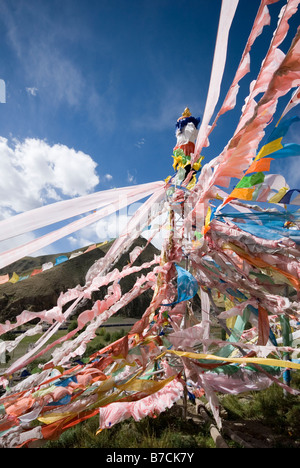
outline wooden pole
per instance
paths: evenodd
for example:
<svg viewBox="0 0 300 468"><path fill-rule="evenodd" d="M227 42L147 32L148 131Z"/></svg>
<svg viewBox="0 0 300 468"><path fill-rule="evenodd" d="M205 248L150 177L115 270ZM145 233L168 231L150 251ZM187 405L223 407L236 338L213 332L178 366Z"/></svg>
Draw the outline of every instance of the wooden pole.
<svg viewBox="0 0 300 468"><path fill-rule="evenodd" d="M198 410L199 413L203 418L206 421L210 424L209 428L211 436L215 443L217 448L229 448L216 426L213 424L212 420L207 413L205 407L201 405L199 405Z"/></svg>
<svg viewBox="0 0 300 468"><path fill-rule="evenodd" d="M290 337L291 333L289 319L286 315L280 317L282 332L283 346L291 346ZM283 373L283 383L288 386L290 386L291 380L291 372L289 369L285 369ZM283 356L285 360L290 360L290 353L284 353ZM288 299L289 293L289 289L288 285L286 285L285 290L285 294ZM288 391L284 390L284 395L287 396Z"/></svg>

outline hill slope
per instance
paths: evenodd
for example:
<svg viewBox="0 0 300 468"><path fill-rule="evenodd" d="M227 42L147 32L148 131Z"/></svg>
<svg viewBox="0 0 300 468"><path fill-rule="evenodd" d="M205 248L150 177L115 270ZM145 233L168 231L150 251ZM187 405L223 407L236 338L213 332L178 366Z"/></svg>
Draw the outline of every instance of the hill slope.
<svg viewBox="0 0 300 468"><path fill-rule="evenodd" d="M84 286L86 273L96 260L103 257L112 243L109 243L73 258L50 269L16 283L7 283L0 285L0 322L7 320L13 321L24 309L36 312L49 309L56 305L59 294L79 285ZM37 257L26 257L0 271L0 275L16 272L20 275L36 268L41 268L42 264L49 262L55 262L55 258L62 254ZM144 293L125 307L119 312L122 316L140 317L150 302L153 294L151 290ZM137 259L134 265L141 265L145 262L152 260L155 254L159 256L159 251L150 243ZM123 293L129 291L134 284L137 276L144 272L131 275L120 282ZM129 261L129 252L122 255L115 267L121 270ZM106 293L106 288L101 288L98 292L94 293L93 300L102 299ZM147 242L144 238L138 238L133 244L130 251L136 246L145 246ZM85 301L82 307L88 309L91 305L90 301ZM72 253L67 253L68 258Z"/></svg>

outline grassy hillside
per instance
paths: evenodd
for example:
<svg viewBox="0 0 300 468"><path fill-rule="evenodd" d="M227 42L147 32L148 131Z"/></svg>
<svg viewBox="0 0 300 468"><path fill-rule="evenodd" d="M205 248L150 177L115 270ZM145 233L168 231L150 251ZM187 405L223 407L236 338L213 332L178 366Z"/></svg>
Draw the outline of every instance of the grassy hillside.
<svg viewBox="0 0 300 468"><path fill-rule="evenodd" d="M2 323L6 320L12 320L25 309L36 312L49 309L56 305L59 294L79 285L83 286L85 283L85 277L88 270L98 259L103 258L112 243L109 243L95 249L73 258L50 269L24 280L13 283L8 282L4 284L0 285L0 320ZM0 275L10 273L10 278L14 271L20 276L30 273L35 269L41 268L44 263L51 262L55 263L55 258L61 255L65 255L70 256L71 252L64 254L60 254L37 257L26 257L1 270ZM146 292L123 309L122 308L121 315L137 317L141 315L141 311L145 309L151 299L152 295L151 291ZM145 262L153 259L154 254L159 254L159 251L150 243L137 259L134 265L140 265ZM120 282L123 294L131 289L134 284L137 275L131 275ZM129 252L121 256L115 267L121 270L129 261ZM142 246L146 245L146 240L142 238L138 238L133 244L131 250L136 246ZM93 300L103 298L106 292L106 288L102 288L99 292L95 293ZM88 306L86 302L84 306Z"/></svg>

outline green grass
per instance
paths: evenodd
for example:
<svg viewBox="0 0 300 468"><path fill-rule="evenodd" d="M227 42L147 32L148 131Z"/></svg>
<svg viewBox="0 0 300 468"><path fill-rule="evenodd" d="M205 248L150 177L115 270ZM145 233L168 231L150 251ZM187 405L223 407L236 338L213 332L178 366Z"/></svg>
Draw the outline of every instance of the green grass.
<svg viewBox="0 0 300 468"><path fill-rule="evenodd" d="M227 395L222 398L222 404L227 411L229 418L233 420L247 420L258 421L271 428L275 434L287 434L295 440L300 440L300 427L299 423L300 417L300 395L285 394L282 388L274 383L272 386L264 390L237 396ZM292 372L292 379L291 386L296 389L300 390L300 372Z"/></svg>
<svg viewBox="0 0 300 468"><path fill-rule="evenodd" d="M123 337L126 333L124 329L111 331L105 328L100 328L97 332L97 336L90 342L88 344L85 352L83 356L84 357L88 357L90 356L97 351L111 343L112 343Z"/></svg>
<svg viewBox="0 0 300 468"><path fill-rule="evenodd" d="M123 336L128 331L129 327L124 328L120 328L120 324L134 323L135 319L119 316L117 317L111 317L106 323L111 325L116 324L116 327L113 326L108 328L102 327L98 329L96 338L88 344L84 357L87 357L103 347L107 346L108 344L117 340ZM38 334L34 336L28 336L24 337L14 351L9 354L7 352L7 359L6 364L1 366L2 371L14 362L27 353L29 346L37 341L42 336ZM48 344L52 343L77 327L77 320L74 320L69 323L68 329L60 329L51 337L47 343ZM27 367L29 371L38 366L38 364L45 363L50 360L53 349L51 349L44 355L42 359L35 361ZM17 335L11 332L1 335L1 339L5 341L12 340L12 341L16 339Z"/></svg>
<svg viewBox="0 0 300 468"><path fill-rule="evenodd" d="M213 448L214 444L212 440L209 436L209 432L206 425L201 426L190 420L184 421L178 413L178 408L174 407L154 419L147 417L138 422L135 421L131 418L96 435L99 422L99 417L94 417L80 425L74 427L61 435L58 441L48 442L43 448L111 448L115 449L126 448L182 448Z"/></svg>
<svg viewBox="0 0 300 468"><path fill-rule="evenodd" d="M137 423L131 418L96 435L99 423L98 415L70 429L61 435L59 440L49 442L43 447L50 448L180 448L214 448L215 446L210 434L208 424L204 422L197 423L191 419L183 420L180 407L176 406L155 418L146 417ZM260 423L271 429L273 433L291 440L300 442L300 395L285 394L280 386L274 384L266 390L236 395L219 395L222 406L226 409L229 421L242 422L248 421ZM97 331L97 335L88 345L84 357L89 355L124 336L126 332L124 329L106 328L101 328ZM300 390L300 372L293 371L291 384L293 388ZM27 337L23 340L21 348L18 353L27 348L33 338ZM237 444L228 439L226 441L230 447L237 448ZM67 330L60 330L59 334L63 335ZM32 367L36 366L38 362L33 362ZM279 438L278 445L283 442ZM69 331L74 325L70 324ZM58 339L57 335L52 339ZM206 403L205 397L202 403Z"/></svg>
<svg viewBox="0 0 300 468"><path fill-rule="evenodd" d="M43 447L47 448L109 448L113 449L128 448L216 448L211 437L208 424L203 421L198 423L190 419L183 419L181 409L175 405L155 418L146 417L137 423L131 418L103 431L96 435L100 419L96 416L76 426L62 434L58 440L49 442ZM287 444L288 439L300 442L300 429L299 425L300 411L300 396L289 395L285 396L282 389L274 384L266 390L239 395L219 395L223 406L227 412L229 420L242 422L249 421L261 423L272 431L275 435L283 436L275 440L278 448ZM300 373L296 371L293 375L293 388L300 388ZM230 448L240 448L237 444L227 438L226 441Z"/></svg>

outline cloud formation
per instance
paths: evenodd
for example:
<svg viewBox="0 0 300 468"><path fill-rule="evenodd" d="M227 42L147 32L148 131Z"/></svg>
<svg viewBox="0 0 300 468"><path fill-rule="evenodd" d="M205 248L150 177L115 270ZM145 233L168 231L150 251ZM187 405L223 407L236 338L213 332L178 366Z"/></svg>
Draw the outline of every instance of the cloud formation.
<svg viewBox="0 0 300 468"><path fill-rule="evenodd" d="M35 87L26 87L26 92L27 90L28 95L34 96L38 95L37 94L38 89Z"/></svg>
<svg viewBox="0 0 300 468"><path fill-rule="evenodd" d="M136 184L136 179L135 174L131 173L128 169L127 171L127 182L131 184Z"/></svg>
<svg viewBox="0 0 300 468"><path fill-rule="evenodd" d="M145 143L145 138L141 138L140 140L135 143L135 146L140 149Z"/></svg>
<svg viewBox="0 0 300 468"><path fill-rule="evenodd" d="M91 192L99 182L99 178L96 172L96 163L89 155L61 144L49 145L46 141L27 137L23 142L17 141L10 145L6 138L0 137L1 184L0 189L0 217L4 218L13 214L29 210L57 200L84 195Z"/></svg>
<svg viewBox="0 0 300 468"><path fill-rule="evenodd" d="M115 213L93 224L84 228L70 236L67 239L69 242L71 249L76 249L87 246L94 243L97 243L117 238L120 234L125 228L130 218L130 214L122 210L122 213Z"/></svg>

